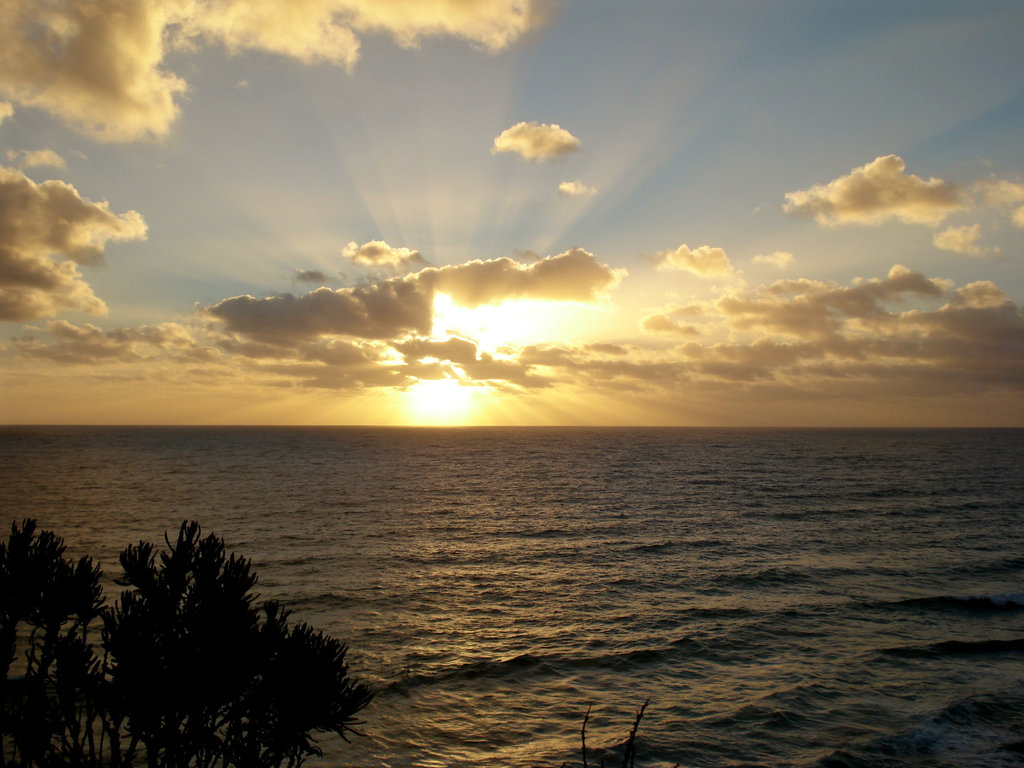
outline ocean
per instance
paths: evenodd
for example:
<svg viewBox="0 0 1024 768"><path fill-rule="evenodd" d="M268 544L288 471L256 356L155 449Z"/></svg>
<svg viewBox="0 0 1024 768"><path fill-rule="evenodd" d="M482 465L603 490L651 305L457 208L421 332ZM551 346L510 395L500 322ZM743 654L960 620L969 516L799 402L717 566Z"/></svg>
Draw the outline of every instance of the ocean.
<svg viewBox="0 0 1024 768"><path fill-rule="evenodd" d="M158 542L189 518L254 562L261 597L281 600L301 619L349 643L352 671L378 692L353 743L323 738L324 757L311 766L555 766L580 764L580 729L586 709L590 765L617 765L638 706L649 701L636 737L637 766L1024 766L1024 430L536 429L6 427L0 430L0 495L7 522L30 516L65 538L73 555L92 554L103 563L109 599L116 597L117 552L139 539Z"/></svg>

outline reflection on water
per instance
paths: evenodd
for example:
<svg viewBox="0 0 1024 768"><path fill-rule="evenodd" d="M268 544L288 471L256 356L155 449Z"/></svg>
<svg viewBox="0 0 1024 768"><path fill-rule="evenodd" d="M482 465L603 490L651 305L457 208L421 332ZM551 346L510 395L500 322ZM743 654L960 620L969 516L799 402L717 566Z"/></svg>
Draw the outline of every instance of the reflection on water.
<svg viewBox="0 0 1024 768"><path fill-rule="evenodd" d="M1024 633L1024 528L1019 524L1024 433L1017 431L910 431L234 429L10 429L0 431L5 506L15 516L30 514L66 537L73 551L99 554L112 576L117 551L130 540L154 539L191 517L255 560L263 596L283 599L302 620L350 641L353 667L380 691L367 717L367 738L349 746L324 743L328 763L368 766L551 765L578 758L580 723L592 702L587 742L596 750L622 743L639 703L652 699L638 736L638 764L647 765L1015 765L1010 745L1023 739L1020 643Z"/></svg>

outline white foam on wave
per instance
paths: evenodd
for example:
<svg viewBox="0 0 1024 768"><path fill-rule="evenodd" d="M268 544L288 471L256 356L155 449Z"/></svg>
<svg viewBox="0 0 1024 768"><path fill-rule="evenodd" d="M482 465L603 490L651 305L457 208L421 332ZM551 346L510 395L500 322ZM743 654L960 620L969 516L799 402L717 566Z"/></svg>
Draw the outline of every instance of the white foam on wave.
<svg viewBox="0 0 1024 768"><path fill-rule="evenodd" d="M1017 592L1013 593L1005 593L993 595L971 595L955 599L967 602L988 602L998 607L1017 606L1024 607L1024 592Z"/></svg>

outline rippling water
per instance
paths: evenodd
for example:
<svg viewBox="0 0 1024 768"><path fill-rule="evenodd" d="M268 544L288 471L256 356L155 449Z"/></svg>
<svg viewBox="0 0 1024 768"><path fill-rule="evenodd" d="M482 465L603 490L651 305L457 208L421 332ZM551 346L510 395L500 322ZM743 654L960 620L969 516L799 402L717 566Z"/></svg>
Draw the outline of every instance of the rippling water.
<svg viewBox="0 0 1024 768"><path fill-rule="evenodd" d="M118 550L139 538L158 541L187 517L255 561L261 595L286 601L296 616L350 642L353 668L379 691L366 716L366 737L348 745L325 740L325 764L368 766L553 766L578 760L579 728L588 704L594 707L586 734L592 763L617 757L639 703L651 699L637 738L637 765L650 766L1022 766L1024 758L1024 430L384 429L7 428L0 431L0 496L9 519L31 516L66 538L73 552L98 555L113 578Z"/></svg>

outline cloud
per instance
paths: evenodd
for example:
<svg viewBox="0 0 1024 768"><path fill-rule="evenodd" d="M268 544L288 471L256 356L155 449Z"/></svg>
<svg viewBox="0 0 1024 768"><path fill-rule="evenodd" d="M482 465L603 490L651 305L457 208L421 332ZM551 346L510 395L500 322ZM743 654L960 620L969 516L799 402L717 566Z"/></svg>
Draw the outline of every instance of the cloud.
<svg viewBox="0 0 1024 768"><path fill-rule="evenodd" d="M8 102L0 101L0 125L8 118L11 117L14 113L13 105Z"/></svg>
<svg viewBox="0 0 1024 768"><path fill-rule="evenodd" d="M120 141L163 137L180 111L175 100L186 91L185 81L161 68L169 26L180 19L169 0L67 0L45 4L45 11L36 0L5 0L0 16L0 92L18 104L47 110L75 128L101 140ZM184 0L176 5L183 9Z"/></svg>
<svg viewBox="0 0 1024 768"><path fill-rule="evenodd" d="M777 281L752 293L721 297L715 303L715 309L736 328L802 338L818 338L836 335L852 324L859 328L876 328L891 317L884 304L888 302L903 302L908 296L941 297L949 287L948 281L928 278L901 265L894 265L884 279L874 279L858 282L851 286L840 286L832 283L803 279Z"/></svg>
<svg viewBox="0 0 1024 768"><path fill-rule="evenodd" d="M283 0L270 0L258 4L243 0L222 0L216 3L199 3L200 11L187 19L187 29L192 34L217 40L233 51L256 49L293 57L305 62L327 61L350 68L358 61L361 34L389 33L402 47L415 47L424 36L447 36L461 38L492 52L504 49L545 21L539 3L528 0L420 0L416 3L374 0L306 0L300 3Z"/></svg>
<svg viewBox="0 0 1024 768"><path fill-rule="evenodd" d="M1024 203L1024 185L1007 180L997 179L978 182L972 186L972 191L980 195L987 204L998 207L1010 207Z"/></svg>
<svg viewBox="0 0 1024 768"><path fill-rule="evenodd" d="M578 149L580 143L578 138L556 124L539 124L535 122L521 122L506 129L494 139L491 154L513 152L530 161L543 161L567 154Z"/></svg>
<svg viewBox="0 0 1024 768"><path fill-rule="evenodd" d="M360 246L354 241L348 243L343 250L343 256L356 263L371 266L401 267L410 264L427 264L419 251L403 247L392 247L386 241L372 240Z"/></svg>
<svg viewBox="0 0 1024 768"><path fill-rule="evenodd" d="M395 340L412 335L427 336L432 330L434 293L443 292L461 306L474 307L518 298L584 302L597 300L617 284L625 272L598 263L592 254L578 248L525 265L507 258L434 268L430 267L404 277L386 279L369 286L346 287L335 290L323 287L299 296L284 294L260 298L247 295L228 298L202 309L200 313L228 334L271 345L290 346L324 337L346 336L378 340Z"/></svg>
<svg viewBox="0 0 1024 768"><path fill-rule="evenodd" d="M787 193L783 210L788 214L798 216L810 216L820 224L829 226L854 223L872 225L894 218L907 222L937 225L950 213L964 208L965 204L959 189L950 183L934 178L926 181L917 176L904 174L905 162L897 155L887 155L852 170L851 174L836 179L824 185L816 185L807 190Z"/></svg>
<svg viewBox="0 0 1024 768"><path fill-rule="evenodd" d="M985 203L998 209L1011 210L1011 222L1016 226L1024 228L1024 185L1006 180L987 180L973 185L972 190L981 196Z"/></svg>
<svg viewBox="0 0 1024 768"><path fill-rule="evenodd" d="M469 340L456 337L450 337L445 341L422 338L418 338L392 344L392 346L404 356L407 361L415 361L427 358L435 358L449 361L462 365L470 365L478 359L478 350L476 344Z"/></svg>
<svg viewBox="0 0 1024 768"><path fill-rule="evenodd" d="M411 333L430 333L433 295L412 279L390 279L368 287L348 287L336 290L323 287L300 296L285 294L259 299L248 294L225 299L203 310L204 315L223 324L225 331L273 344L289 345L323 336L352 336L370 339L392 339Z"/></svg>
<svg viewBox="0 0 1024 768"><path fill-rule="evenodd" d="M992 394L1013 398L1024 391L1024 314L994 282L976 281L961 286L896 265L885 276L842 284L800 278L781 280L739 292L731 289L714 300L686 305L669 305L643 319L644 329L674 338L675 346L614 343L549 344L509 347L490 355L468 337L428 338L425 329L402 330L413 324L392 322L393 338L337 338L336 330L358 330L370 320L342 322L336 307L356 304L381 327L394 314L385 307L374 314L372 293L394 298L411 289L401 300L411 306L434 295L438 269L388 280L370 288L320 289L302 297L222 302L205 313L214 324L207 329L218 350L199 343L195 331L175 323L102 331L94 326L55 321L47 324L48 342L31 335L14 339L8 350L20 356L70 364L131 364L148 376L188 361L189 376L219 377L265 386L330 389L405 388L419 379L457 378L460 382L519 392L544 388L573 393L635 395L637 401L679 414L710 407L721 416L732 409L800 407L798 412L836 414L835 402L885 408L925 410ZM471 262L461 274L493 289L492 275ZM309 324L319 317L322 326L311 330Z"/></svg>
<svg viewBox="0 0 1024 768"><path fill-rule="evenodd" d="M1008 302L1005 293L990 281L977 281L957 289L955 304L982 309L989 309L1005 306Z"/></svg>
<svg viewBox="0 0 1024 768"><path fill-rule="evenodd" d="M22 355L71 364L94 364L113 361L132 362L154 357L168 351L182 354L196 351L198 347L191 333L182 325L175 323L165 323L127 328L121 328L106 332L91 324L77 326L62 320L48 322L46 330L55 339L55 343L46 344L30 336L14 339L14 346Z"/></svg>
<svg viewBox="0 0 1024 768"><path fill-rule="evenodd" d="M20 168L44 167L44 166L62 169L66 167L64 159L55 151L47 149L23 151L8 150L7 155L8 161L14 163Z"/></svg>
<svg viewBox="0 0 1024 768"><path fill-rule="evenodd" d="M756 263L764 263L773 265L781 269L789 267L794 262L794 254L783 251L775 251L769 254L759 254L754 257L753 261Z"/></svg>
<svg viewBox="0 0 1024 768"><path fill-rule="evenodd" d="M938 233L933 236L933 244L938 248L944 250L975 257L984 255L987 251L978 244L980 237L980 223L970 226L950 227Z"/></svg>
<svg viewBox="0 0 1024 768"><path fill-rule="evenodd" d="M702 331L698 326L694 325L691 321L705 316L705 310L699 305L680 306L672 305L662 310L643 317L640 322L641 329L648 333L667 333L691 337L701 336Z"/></svg>
<svg viewBox="0 0 1024 768"><path fill-rule="evenodd" d="M409 3L372 0L350 0L344 5L352 10L354 28L367 32L387 31L403 46L415 46L421 37L432 35L443 35L459 37L492 51L499 51L514 43L529 31L537 29L547 20L543 4L529 0L432 0Z"/></svg>
<svg viewBox="0 0 1024 768"><path fill-rule="evenodd" d="M53 180L37 184L19 171L0 167L0 320L22 321L55 315L61 311L73 309L96 314L106 314L106 307L83 280L75 264L94 265L102 263L105 244L109 241L145 239L146 224L136 211L128 211L119 215L111 212L106 202L96 203L83 199L71 185Z"/></svg>
<svg viewBox="0 0 1024 768"><path fill-rule="evenodd" d="M24 360L43 360L64 365L87 365L96 367L92 375L101 376L98 366L131 365L136 375L119 368L116 376L125 380L139 376L171 376L187 363L190 380L242 382L259 386L281 386L353 391L379 387L404 388L422 379L455 378L467 385L475 384L512 392L551 386L550 378L537 372L532 364L519 360L513 350L500 356L479 350L475 342L464 338L433 339L395 325L391 330L402 331L394 341L335 337L365 331L368 319L344 321L338 309L358 304L379 326L394 313L370 310L372 293L397 294L396 285L418 288L418 297L433 296L430 278L420 283L409 277L369 289L347 289L336 292L323 288L301 297L272 297L258 302L250 297L236 297L199 312L209 323L204 331L209 342L199 343L193 330L176 323L104 331L92 324L76 325L62 321L48 322L45 331L51 338L40 338L40 331L14 339L8 350ZM597 344L611 354L625 354L618 346Z"/></svg>
<svg viewBox="0 0 1024 768"><path fill-rule="evenodd" d="M331 282L328 278L322 271L316 270L310 270L299 268L295 270L294 280L300 282L313 283L321 285Z"/></svg>
<svg viewBox="0 0 1024 768"><path fill-rule="evenodd" d="M927 402L929 397L1024 390L1024 315L992 282L977 282L955 289L952 284L896 265L883 279L858 280L846 286L806 280L781 281L738 295L703 304L670 307L651 316L651 330L681 337L679 346L654 348L633 344L544 344L505 349L501 358L481 352L472 340L454 337L441 340L418 337L390 343L401 356L400 362L380 354L375 365L388 369L383 386L419 378L452 378L514 388L567 387L617 393L630 390L648 401L679 404L681 391L687 399L720 403L774 403L848 398L877 406L891 400ZM307 368L305 385L325 386L344 373L319 373L317 380ZM298 377L300 369L282 365L276 372ZM909 298L931 302L932 308L908 305ZM822 330L822 315L832 318Z"/></svg>
<svg viewBox="0 0 1024 768"><path fill-rule="evenodd" d="M588 186L577 180L575 181L564 181L559 184L558 191L561 196L574 197L591 197L597 193L596 188Z"/></svg>
<svg viewBox="0 0 1024 768"><path fill-rule="evenodd" d="M673 251L667 250L658 253L652 258L656 271L688 271L700 277L734 276L735 272L724 250L720 248L704 245L692 250L685 243Z"/></svg>
<svg viewBox="0 0 1024 768"><path fill-rule="evenodd" d="M500 385L506 383L528 388L549 387L550 381L545 377L535 375L531 365L515 360L499 359L486 352L479 351L474 342L456 337L451 337L446 340L437 340L420 338L393 344L394 348L403 355L409 373L420 378L440 378L451 377ZM420 362L431 359L438 360L442 364L431 364L434 368L423 369ZM452 364L459 370L452 371Z"/></svg>
<svg viewBox="0 0 1024 768"><path fill-rule="evenodd" d="M708 341L688 339L670 350L630 346L626 355L613 357L585 346L544 345L520 349L519 362L534 366L551 380L596 389L636 391L653 400L671 404L683 390L688 400L704 394L720 407L725 403L809 402L822 399L847 398L875 408L889 403L927 403L930 397L976 395L988 392L1017 393L1024 391L1024 313L994 284L984 280L956 288L949 281L929 277L896 265L886 277L839 285L803 279L781 281L701 305L673 307L649 317L650 330L687 336L686 323L693 322Z"/></svg>
<svg viewBox="0 0 1024 768"><path fill-rule="evenodd" d="M166 59L170 51L187 52L203 43L220 43L232 52L257 50L294 58L305 63L326 62L351 69L358 59L361 35L387 33L401 46L415 46L423 37L440 35L460 38L492 52L506 48L545 20L539 4L533 0L423 0L419 2L368 0L265 0L257 3L246 0L55 0L40 7L38 0L6 0L0 6L0 93L17 104L44 109L82 132L105 141L157 140L167 135L179 112L178 102L188 90L185 79L167 69Z"/></svg>
<svg viewBox="0 0 1024 768"><path fill-rule="evenodd" d="M467 307L475 307L515 299L529 299L588 302L596 301L617 285L626 272L597 262L594 255L581 248L574 249L525 265L507 258L484 261L478 260L459 265L425 269L417 274L417 279L437 291L449 295L456 304Z"/></svg>

